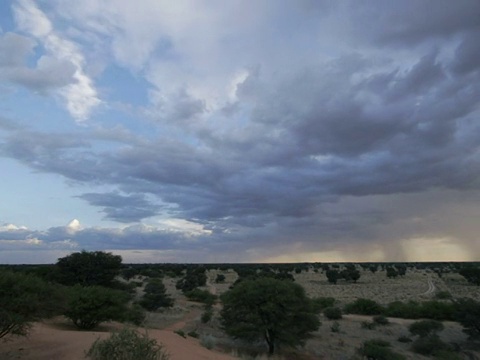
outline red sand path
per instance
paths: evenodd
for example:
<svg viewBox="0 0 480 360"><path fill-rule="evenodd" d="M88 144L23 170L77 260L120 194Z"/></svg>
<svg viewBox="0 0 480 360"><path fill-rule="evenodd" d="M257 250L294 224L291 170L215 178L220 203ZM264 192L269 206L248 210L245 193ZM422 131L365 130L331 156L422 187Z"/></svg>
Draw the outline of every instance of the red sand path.
<svg viewBox="0 0 480 360"><path fill-rule="evenodd" d="M107 338L110 330L118 329L121 325L115 324L101 328L102 331L77 331L70 327L57 323L58 324L38 323L34 325L28 338L22 337L14 337L6 342L0 341L0 360L11 360L15 359L34 360L84 360L86 351L97 338ZM173 326L164 330L148 329L148 336L157 340L157 342L162 343L170 354L170 360L227 360L238 359L232 356L212 351L202 347L197 339L182 337L172 331Z"/></svg>

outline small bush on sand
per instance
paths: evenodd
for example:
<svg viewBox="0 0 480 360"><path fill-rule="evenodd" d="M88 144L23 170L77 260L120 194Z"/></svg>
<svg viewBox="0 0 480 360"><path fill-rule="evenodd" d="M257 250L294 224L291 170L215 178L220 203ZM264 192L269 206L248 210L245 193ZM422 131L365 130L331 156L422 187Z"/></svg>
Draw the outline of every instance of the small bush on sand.
<svg viewBox="0 0 480 360"><path fill-rule="evenodd" d="M438 336L434 334L435 335L431 335L419 338L412 343L412 351L419 354L427 356L434 355L438 354L438 353L451 350L451 347L446 343L441 340Z"/></svg>
<svg viewBox="0 0 480 360"><path fill-rule="evenodd" d="M423 321L418 321L413 323L409 326L409 330L412 335L417 335L420 337L426 337L431 335L435 335L436 333L441 331L444 329L444 325L440 322L435 320L421 320Z"/></svg>
<svg viewBox="0 0 480 360"><path fill-rule="evenodd" d="M380 325L386 325L390 324L388 318L382 315L377 315L372 318L372 319L375 324Z"/></svg>
<svg viewBox="0 0 480 360"><path fill-rule="evenodd" d="M394 352L390 349L391 344L383 340L377 339L373 339L364 342L362 346L358 349L358 353L362 356L368 359L379 360L403 360L406 358L402 355L398 354Z"/></svg>
<svg viewBox="0 0 480 360"><path fill-rule="evenodd" d="M163 345L159 345L154 339L150 339L146 334L142 335L138 334L135 330L125 328L117 333L113 333L108 339L101 340L97 339L85 355L93 360L168 360L170 357L163 347Z"/></svg>
<svg viewBox="0 0 480 360"><path fill-rule="evenodd" d="M216 339L211 335L204 335L206 336L201 336L200 340L200 344L204 347L210 350L214 347L216 343Z"/></svg>
<svg viewBox="0 0 480 360"><path fill-rule="evenodd" d="M373 300L369 299L360 298L351 303L347 304L344 309L345 313L348 313L364 315L377 315L381 314L384 310L382 306Z"/></svg>
<svg viewBox="0 0 480 360"><path fill-rule="evenodd" d="M332 297L320 297L312 299L312 304L313 310L317 313L321 313L323 309L327 308L328 307L333 307L335 303L335 299Z"/></svg>
<svg viewBox="0 0 480 360"><path fill-rule="evenodd" d="M342 318L342 312L340 308L336 307L328 307L324 309L323 313L326 318L330 320L337 320Z"/></svg>

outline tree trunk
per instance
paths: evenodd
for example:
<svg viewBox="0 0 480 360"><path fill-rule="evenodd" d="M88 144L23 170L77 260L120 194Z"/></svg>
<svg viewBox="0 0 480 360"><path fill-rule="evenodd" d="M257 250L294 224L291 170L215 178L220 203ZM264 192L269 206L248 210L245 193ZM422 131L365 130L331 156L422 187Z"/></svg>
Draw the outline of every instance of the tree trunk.
<svg viewBox="0 0 480 360"><path fill-rule="evenodd" d="M269 356L273 355L274 353L274 339L272 336L271 332L267 329L266 331L265 329L265 339L268 345L268 352Z"/></svg>

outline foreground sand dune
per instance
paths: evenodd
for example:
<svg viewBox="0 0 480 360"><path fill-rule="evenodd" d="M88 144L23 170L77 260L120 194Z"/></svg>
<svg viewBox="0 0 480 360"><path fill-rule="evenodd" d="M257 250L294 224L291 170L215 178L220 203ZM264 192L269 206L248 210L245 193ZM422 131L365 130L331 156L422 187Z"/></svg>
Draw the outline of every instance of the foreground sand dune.
<svg viewBox="0 0 480 360"><path fill-rule="evenodd" d="M45 323L36 323L33 327L31 332L28 338L18 337L13 338L6 342L1 344L0 353L0 360L11 360L15 359L36 360L81 360L85 359L85 353L97 338L105 338L109 336L109 332L122 326L118 324L113 324L108 326L104 326L95 331L79 331L67 325L57 322L52 323L47 322ZM171 356L171 360L225 360L236 359L235 357L209 350L201 346L197 340L192 338L183 338L170 330L160 330L152 329L148 331L149 337L156 339L158 342L163 344Z"/></svg>

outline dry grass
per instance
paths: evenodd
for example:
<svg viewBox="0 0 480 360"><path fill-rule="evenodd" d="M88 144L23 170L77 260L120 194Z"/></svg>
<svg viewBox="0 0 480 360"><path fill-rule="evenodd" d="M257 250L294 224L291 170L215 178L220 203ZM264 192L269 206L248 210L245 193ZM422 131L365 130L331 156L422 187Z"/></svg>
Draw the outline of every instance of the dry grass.
<svg viewBox="0 0 480 360"><path fill-rule="evenodd" d="M420 301L433 299L437 291L449 291L455 296L466 296L478 299L478 288L470 285L459 276L445 274L441 279L434 273L422 270L412 270L408 269L406 276L388 280L385 272L380 270L373 274L369 271L361 271L361 277L357 284L339 281L337 285L329 284L324 273L311 271L294 274L296 282L303 286L310 297L334 297L342 305L360 298L369 298L383 304L398 300L403 301L413 300ZM408 326L415 320L397 319L390 319L391 325L379 326L372 330L367 330L361 327L362 321L372 321L370 316L347 315L339 321L340 332L332 332L331 327L334 322L321 317L322 326L307 343L305 348L294 351L290 349L282 349L275 359L296 359L300 360L321 359L355 359L357 348L366 340L377 338L390 342L393 350L403 355L408 359L427 359L427 358L409 351L411 344L399 342L397 338L409 335ZM190 316L182 328L186 333L193 330L199 334L204 343L208 342L208 346L231 354L242 359L266 359L264 344L247 344L228 338L220 328L219 315L219 306L215 307L213 320L207 324L201 324L199 309L185 298L174 286L176 279L165 279L165 283L170 294L175 297L177 306L185 314L194 311L198 316ZM209 270L207 274L208 279L206 289L218 295L224 293L237 280L237 274L232 271ZM440 337L446 342L460 344L467 340L459 324L452 322L444 322L445 328ZM215 279L218 273L225 275L226 279L224 283L216 284ZM429 288L429 278L435 286L435 291L425 294ZM157 321L167 321L168 311L163 313Z"/></svg>

